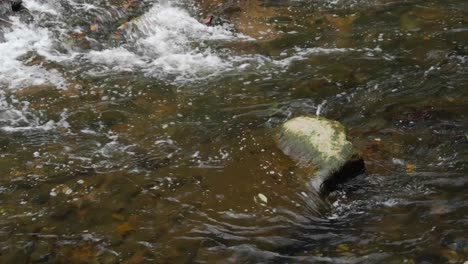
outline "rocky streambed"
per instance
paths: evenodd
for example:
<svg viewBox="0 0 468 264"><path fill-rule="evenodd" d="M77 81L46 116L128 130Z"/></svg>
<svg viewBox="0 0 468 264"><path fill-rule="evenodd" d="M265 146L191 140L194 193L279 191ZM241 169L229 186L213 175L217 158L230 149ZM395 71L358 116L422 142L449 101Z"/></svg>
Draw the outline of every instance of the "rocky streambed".
<svg viewBox="0 0 468 264"><path fill-rule="evenodd" d="M467 5L466 1L388 1L384 0L296 1L75 1L23 0L23 4L33 19L27 20L13 12L0 27L0 199L0 263L464 263L467 259L466 219L467 153ZM200 22L210 14L214 16L210 27ZM362 160L367 171L362 173Z"/></svg>

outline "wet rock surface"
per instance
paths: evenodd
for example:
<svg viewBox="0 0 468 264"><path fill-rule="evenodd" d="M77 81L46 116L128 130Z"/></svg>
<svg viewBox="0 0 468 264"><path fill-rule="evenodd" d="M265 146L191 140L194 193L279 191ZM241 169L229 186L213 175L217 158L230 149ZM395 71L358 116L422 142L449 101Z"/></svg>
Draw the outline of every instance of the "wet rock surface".
<svg viewBox="0 0 468 264"><path fill-rule="evenodd" d="M287 155L304 167L310 167L310 181L312 185L316 190L329 191L333 189L338 183L361 174L365 171L365 167L364 162L347 138L345 127L337 121L329 120L323 117L297 117L288 121L281 126L278 138L278 147Z"/></svg>

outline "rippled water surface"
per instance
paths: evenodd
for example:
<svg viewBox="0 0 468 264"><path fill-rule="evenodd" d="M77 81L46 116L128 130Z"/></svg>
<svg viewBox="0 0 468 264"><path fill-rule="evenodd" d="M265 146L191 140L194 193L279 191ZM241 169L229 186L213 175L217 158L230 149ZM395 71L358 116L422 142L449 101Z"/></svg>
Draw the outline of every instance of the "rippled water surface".
<svg viewBox="0 0 468 264"><path fill-rule="evenodd" d="M468 260L468 24L468 2L464 0L420 0L256 1L268 15L262 27L242 31L227 20L209 27L198 22L207 11L208 1L147 1L25 0L24 4L30 11L33 21L17 16L5 17L0 31L0 263L463 263ZM368 172L342 185L327 197L321 198L307 187L308 175L277 148L273 139L276 126L295 116L317 114L338 120L348 127L350 137L365 159Z"/></svg>

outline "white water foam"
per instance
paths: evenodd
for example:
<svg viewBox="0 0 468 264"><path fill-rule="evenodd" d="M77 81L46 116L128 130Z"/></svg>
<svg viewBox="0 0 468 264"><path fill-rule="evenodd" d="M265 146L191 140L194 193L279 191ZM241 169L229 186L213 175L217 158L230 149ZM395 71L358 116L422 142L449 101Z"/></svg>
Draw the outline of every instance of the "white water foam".
<svg viewBox="0 0 468 264"><path fill-rule="evenodd" d="M206 42L221 41L246 40L250 38L239 34L233 33L229 28L220 26L208 27L199 22L184 9L167 4L155 4L148 12L128 25L128 32L126 32L127 44L121 47L91 52L86 56L93 63L106 65L113 70L126 70L139 69L147 75L153 77L159 77L176 76L176 80L183 81L194 80L217 74L232 68L233 64L229 59L213 51L203 43Z"/></svg>
<svg viewBox="0 0 468 264"><path fill-rule="evenodd" d="M23 0L23 4L29 11L36 12L42 14L48 14L56 16L59 16L59 12L55 9L57 5L53 3L43 2L45 1L38 2L30 0Z"/></svg>
<svg viewBox="0 0 468 264"><path fill-rule="evenodd" d="M0 130L7 132L17 132L33 130L42 130L47 131L52 130L59 126L64 127L68 126L63 115L60 121L47 120L38 112L30 110L28 101L19 101L11 94L22 88L45 85L52 85L58 88L66 88L66 82L61 73L54 69L47 69L43 67L41 63L34 63L27 65L32 61L21 57L26 56L31 52L48 60L60 61L62 55L54 50L54 36L47 28L41 27L34 23L27 24L14 15L8 18L10 22L4 25L0 30L2 37L0 41ZM32 12L39 12L54 16L58 16L57 12L52 6L45 2L38 2L31 0L25 0L24 5Z"/></svg>
<svg viewBox="0 0 468 264"><path fill-rule="evenodd" d="M0 130L7 132L17 132L35 130L40 130L47 131L52 130L58 127L68 128L70 126L66 120L67 116L66 108L60 116L60 120L56 122L52 120L44 121L40 116L40 115L31 111L29 106L29 102L25 101L21 102L13 98L7 99L6 92L0 89Z"/></svg>
<svg viewBox="0 0 468 264"><path fill-rule="evenodd" d="M46 56L52 53L52 45L53 41L50 33L47 29L24 24L17 18L11 16L12 24L11 28L5 30L4 38L5 42L0 43L0 87L6 87L9 89L15 89L37 85L52 84L58 87L65 87L65 81L61 74L55 70L47 70L39 65L28 66L18 59L23 56L32 51L39 55Z"/></svg>
<svg viewBox="0 0 468 264"><path fill-rule="evenodd" d="M235 55L231 50L213 50L209 44L213 42L231 42L254 41L250 37L233 32L229 26L221 26L209 27L202 24L194 18L184 9L165 3L155 5L141 17L125 25L127 32L124 34L128 42L120 47L90 52L86 56L91 63L107 66L101 71L97 71L93 73L101 75L107 71L139 71L148 75L146 76L173 80L177 84L197 81L215 76L231 71L245 71L254 68L258 73L265 65L267 70L271 70L271 66L286 69L292 62L305 59L309 56L315 54L322 54L356 52L379 52L381 49L354 49L320 48L296 49L286 52L287 56L273 58L255 54L251 55Z"/></svg>
<svg viewBox="0 0 468 264"><path fill-rule="evenodd" d="M22 109L20 110L14 107L9 103L7 101L5 97L5 92L0 90L0 124L3 130L4 125L9 126L13 126L25 124L29 123L29 119L27 116L25 109L29 106L25 105L19 109Z"/></svg>
<svg viewBox="0 0 468 264"><path fill-rule="evenodd" d="M47 70L39 65L27 66L17 58L31 51L35 52L50 61L60 62L69 62L87 67L86 73L94 76L98 76L125 71L130 72L142 73L149 77L156 78L175 83L188 83L213 77L229 71L244 71L255 69L255 71L270 70L272 66L286 69L292 62L305 59L312 54L318 54L341 53L355 51L351 49L322 48L296 49L284 52L288 56L269 57L256 54L248 55L235 55L233 50L212 48L216 42L230 42L253 41L253 39L233 31L229 26L221 26L209 27L202 24L183 8L175 6L179 1L175 1L171 4L167 3L155 3L148 11L138 18L127 23L124 35L125 43L119 46L108 46L102 50L93 50L80 53L74 52L67 54L60 53L54 49L54 42L58 43L60 40L55 38L49 29L34 24L30 25L23 24L17 19L12 18L14 26L6 30L4 43L0 43L0 85L13 89L36 85L51 84L61 87L66 87L66 82L64 78L57 70L51 69ZM34 0L25 0L25 5L37 14L47 11L49 21L56 25L55 31L59 31L61 35L66 34L66 23L60 15L61 5L53 5L48 2L38 2ZM68 1L73 6L78 4ZM377 50L361 50L371 52Z"/></svg>

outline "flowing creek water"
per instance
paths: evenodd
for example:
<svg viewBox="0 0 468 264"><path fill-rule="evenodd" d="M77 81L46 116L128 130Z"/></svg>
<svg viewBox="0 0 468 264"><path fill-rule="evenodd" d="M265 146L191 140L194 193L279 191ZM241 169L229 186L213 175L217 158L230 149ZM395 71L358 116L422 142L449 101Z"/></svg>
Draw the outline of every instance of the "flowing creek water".
<svg viewBox="0 0 468 264"><path fill-rule="evenodd" d="M407 0L261 1L271 15L265 24L271 28L238 32L234 24L226 23L208 27L198 22L206 10L196 1L146 1L24 0L33 18L32 23L13 16L0 29L0 263L425 263L463 263L468 260L468 69L468 2L464 0ZM307 174L276 147L272 135L278 125L295 116L316 114L338 120L347 126L352 140L366 161L367 173L351 180L323 199L307 187Z"/></svg>

